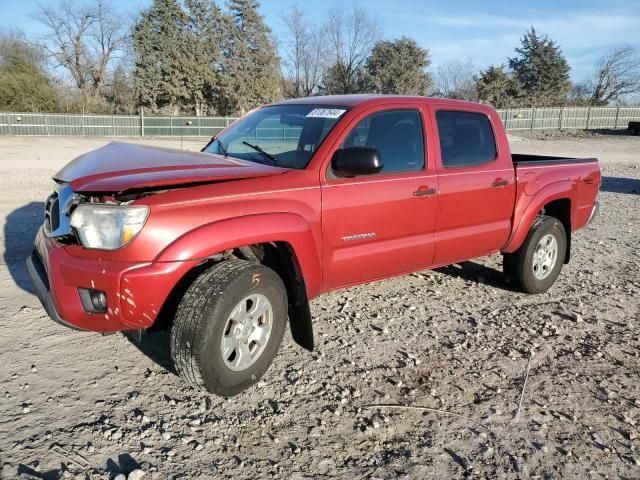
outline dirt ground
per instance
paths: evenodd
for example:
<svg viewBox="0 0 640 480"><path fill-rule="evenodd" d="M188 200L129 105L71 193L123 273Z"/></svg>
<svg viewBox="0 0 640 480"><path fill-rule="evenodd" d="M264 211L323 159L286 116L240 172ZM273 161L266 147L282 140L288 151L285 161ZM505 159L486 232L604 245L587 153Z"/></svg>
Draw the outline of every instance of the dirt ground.
<svg viewBox="0 0 640 480"><path fill-rule="evenodd" d="M170 366L166 333L144 338L141 344L123 334L108 336L68 330L50 321L32 293L22 266L42 217L42 201L53 187L49 177L70 159L109 140L103 139L0 137L0 282L0 477L25 478L143 478L394 478L640 478L640 137L589 135L583 137L511 138L516 152L600 157L604 178L597 221L574 237L572 260L550 292L532 297L509 290L502 280L500 255L328 294L312 302L317 349L311 354L294 345L288 334L274 363L259 385L230 400L207 396L183 385ZM143 141L154 145L179 146L179 140ZM196 149L204 142L185 142L187 148ZM516 416L528 370L520 414Z"/></svg>

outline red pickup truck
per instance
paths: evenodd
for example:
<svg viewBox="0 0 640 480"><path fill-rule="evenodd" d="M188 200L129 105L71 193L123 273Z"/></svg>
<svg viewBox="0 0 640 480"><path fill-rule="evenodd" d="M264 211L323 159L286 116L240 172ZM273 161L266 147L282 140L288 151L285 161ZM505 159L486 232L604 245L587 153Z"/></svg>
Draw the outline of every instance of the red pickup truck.
<svg viewBox="0 0 640 480"><path fill-rule="evenodd" d="M547 291L570 256L571 233L585 226L595 213L601 177L597 160L511 154L502 121L491 107L473 103L420 97L358 95L317 97L284 101L254 110L221 132L199 153L113 142L74 160L55 175L56 190L46 201L45 221L36 238L34 251L26 266L45 310L55 321L80 329L104 332L171 327L171 354L178 372L191 385L227 397L238 393L255 383L265 373L279 347L287 322L296 342L310 350L314 347L309 301L323 292L502 252L507 280L528 293Z"/></svg>

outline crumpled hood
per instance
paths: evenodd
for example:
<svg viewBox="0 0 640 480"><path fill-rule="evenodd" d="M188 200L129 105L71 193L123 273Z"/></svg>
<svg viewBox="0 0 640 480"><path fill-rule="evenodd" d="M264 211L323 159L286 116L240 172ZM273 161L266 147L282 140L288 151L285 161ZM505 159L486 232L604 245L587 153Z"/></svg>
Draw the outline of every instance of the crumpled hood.
<svg viewBox="0 0 640 480"><path fill-rule="evenodd" d="M148 146L118 142L113 142L76 158L54 175L54 180L70 184L75 192L122 192L133 189L173 186L193 183L212 182L259 177L284 173L289 169L229 158L214 154Z"/></svg>

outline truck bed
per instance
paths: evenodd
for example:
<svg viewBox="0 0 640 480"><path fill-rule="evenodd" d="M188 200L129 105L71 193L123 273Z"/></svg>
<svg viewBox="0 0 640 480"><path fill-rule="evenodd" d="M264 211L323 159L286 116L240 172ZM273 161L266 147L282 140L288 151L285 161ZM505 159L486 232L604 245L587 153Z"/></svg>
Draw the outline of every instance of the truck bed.
<svg viewBox="0 0 640 480"><path fill-rule="evenodd" d="M566 164L587 163L598 162L597 158L572 158L551 156L524 154L512 154L512 161L515 166L530 166L534 165L539 166L543 165Z"/></svg>

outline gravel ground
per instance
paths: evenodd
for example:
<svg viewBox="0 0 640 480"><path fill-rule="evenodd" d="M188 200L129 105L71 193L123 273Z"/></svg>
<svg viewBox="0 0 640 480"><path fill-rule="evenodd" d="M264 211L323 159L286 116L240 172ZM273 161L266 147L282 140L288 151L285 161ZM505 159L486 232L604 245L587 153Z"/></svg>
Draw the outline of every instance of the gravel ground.
<svg viewBox="0 0 640 480"><path fill-rule="evenodd" d="M575 156L599 156L604 175L599 218L574 238L573 259L550 292L533 297L508 290L500 275L500 255L328 294L312 302L318 349L306 353L286 337L278 357L259 385L230 400L211 397L184 386L172 370L164 332L138 341L120 334L108 336L68 330L51 322L30 291L22 266L41 218L42 200L51 189L50 175L76 155L105 143L106 139L0 138L0 214L4 227L0 244L0 473L1 478L162 478L395 478L640 478L640 246L640 137L598 135L581 138L528 139L512 137L514 151ZM178 146L180 141L146 141L153 144ZM198 149L199 143L187 142L185 148Z"/></svg>

